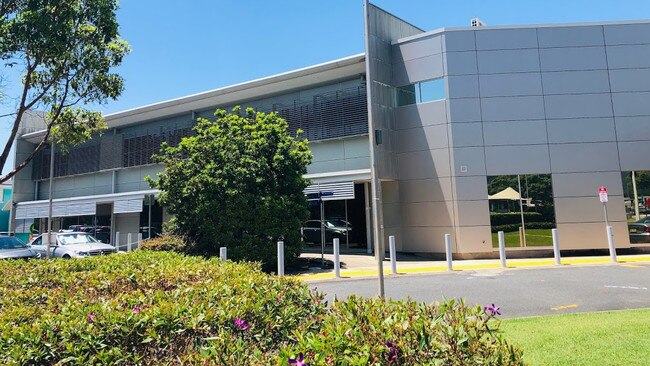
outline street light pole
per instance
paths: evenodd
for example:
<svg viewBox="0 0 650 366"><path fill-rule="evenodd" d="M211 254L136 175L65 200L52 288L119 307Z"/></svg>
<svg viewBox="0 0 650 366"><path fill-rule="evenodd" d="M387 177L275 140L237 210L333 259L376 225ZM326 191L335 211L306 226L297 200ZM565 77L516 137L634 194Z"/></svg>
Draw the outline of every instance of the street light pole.
<svg viewBox="0 0 650 366"><path fill-rule="evenodd" d="M48 237L46 248L46 258L50 258L51 243L52 237L52 225L53 203L53 187L54 165L54 142L52 141L50 145L50 157L49 180L48 207L48 216L47 239Z"/></svg>

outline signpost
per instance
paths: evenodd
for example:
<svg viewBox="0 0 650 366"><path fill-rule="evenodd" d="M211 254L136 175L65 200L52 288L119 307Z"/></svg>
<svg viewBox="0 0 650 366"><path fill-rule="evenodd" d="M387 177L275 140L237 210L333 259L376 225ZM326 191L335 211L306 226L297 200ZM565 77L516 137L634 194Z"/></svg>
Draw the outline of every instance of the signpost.
<svg viewBox="0 0 650 366"><path fill-rule="evenodd" d="M324 203L322 197L333 196L333 192L320 191L316 193L311 193L307 194L307 199L310 206L314 206L319 205L320 207L321 236L321 268L325 268L324 256L325 246L325 230L324 207Z"/></svg>
<svg viewBox="0 0 650 366"><path fill-rule="evenodd" d="M613 235L613 230L611 226L609 226L608 219L607 207L608 197L607 188L604 186L600 186L598 191L599 193L599 201L603 204L604 210L604 214L609 251L610 251L610 258L613 263L617 262L616 254L616 250Z"/></svg>
<svg viewBox="0 0 650 366"><path fill-rule="evenodd" d="M607 188L604 186L600 186L599 189L599 197L600 201L603 205L604 209L605 222L606 226L609 226L608 222L608 218L607 207L608 197Z"/></svg>

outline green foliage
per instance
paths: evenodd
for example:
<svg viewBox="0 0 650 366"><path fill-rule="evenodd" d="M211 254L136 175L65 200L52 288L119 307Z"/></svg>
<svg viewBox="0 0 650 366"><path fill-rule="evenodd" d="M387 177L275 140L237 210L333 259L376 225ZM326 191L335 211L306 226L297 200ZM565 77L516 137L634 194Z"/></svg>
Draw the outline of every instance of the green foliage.
<svg viewBox="0 0 650 366"><path fill-rule="evenodd" d="M107 127L101 114L74 105L103 103L108 99L116 99L123 91L123 79L111 69L121 64L123 58L129 51L129 45L119 37L118 28L115 12L118 6L116 0L96 0L88 1L66 0L8 0L0 3L0 59L8 75L15 77L14 84L22 83L20 94L15 96L17 108L9 139L0 157L0 167L4 166L19 125L27 110L39 110L46 113L47 133L37 148L42 148L47 140L53 138L59 148L65 151L69 147L82 143Z"/></svg>
<svg viewBox="0 0 650 366"><path fill-rule="evenodd" d="M491 232L496 233L499 231L509 232L513 232L518 231L521 226L521 222L517 224L507 224L492 226L491 228ZM526 230L531 229L552 229L556 227L556 223L544 222L529 222L531 223L526 222L525 225Z"/></svg>
<svg viewBox="0 0 650 366"><path fill-rule="evenodd" d="M138 251L127 254L71 260L0 261L0 365L64 364L69 365L169 365L186 364L249 365L286 365L288 360L303 352L306 361L312 365L475 365L521 365L521 352L507 344L498 333L499 321L479 307L453 301L433 305L352 298L327 307L322 297L297 280L266 275L254 264L221 262L165 252ZM390 361L391 352L396 355L396 361Z"/></svg>
<svg viewBox="0 0 650 366"><path fill-rule="evenodd" d="M521 215L519 212L505 213L498 213L490 212L490 221L491 225L494 225L521 224ZM534 212L524 212L524 219L525 223L534 222L541 222L546 220L540 213Z"/></svg>
<svg viewBox="0 0 650 366"><path fill-rule="evenodd" d="M182 253L186 252L191 247L191 243L185 238L179 235L167 232L163 232L163 233L156 237L142 241L138 249L153 251L169 251L173 252Z"/></svg>
<svg viewBox="0 0 650 366"><path fill-rule="evenodd" d="M533 174L531 175L521 175L520 178L522 190L522 197L527 198L532 198L532 203L541 206L553 206L553 196L551 174ZM488 177L488 194L493 195L509 187L519 192L518 185L517 175L501 175L499 176L492 176Z"/></svg>
<svg viewBox="0 0 650 366"><path fill-rule="evenodd" d="M287 123L274 113L265 114L249 108L242 116L238 107L230 113L217 109L214 121L200 118L194 129L196 135L183 139L177 147L163 145L155 160L166 165L165 171L159 174L157 179L146 178L152 187L161 190L159 200L174 216L171 229L196 243L195 251L207 255L216 255L220 246L228 246L229 258L260 261L269 269L276 261L276 241L283 237L285 244L285 257L289 263L298 256L301 248L300 227L309 215L303 190L309 183L303 176L312 157L305 139L290 136Z"/></svg>

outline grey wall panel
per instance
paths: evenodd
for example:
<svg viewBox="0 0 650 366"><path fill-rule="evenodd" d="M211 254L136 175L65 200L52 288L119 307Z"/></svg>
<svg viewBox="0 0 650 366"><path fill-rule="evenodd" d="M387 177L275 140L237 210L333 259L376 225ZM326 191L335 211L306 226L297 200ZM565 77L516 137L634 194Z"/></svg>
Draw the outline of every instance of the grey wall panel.
<svg viewBox="0 0 650 366"><path fill-rule="evenodd" d="M607 54L608 64L610 69L629 68L650 67L650 45L646 44L641 45L611 46L607 46Z"/></svg>
<svg viewBox="0 0 650 366"><path fill-rule="evenodd" d="M365 157L369 157L369 149L368 136L361 136L363 137L358 137L346 139L343 140L344 144L344 152L346 158Z"/></svg>
<svg viewBox="0 0 650 366"><path fill-rule="evenodd" d="M621 168L622 171L639 170L650 170L650 141L635 141L631 142L618 142Z"/></svg>
<svg viewBox="0 0 650 366"><path fill-rule="evenodd" d="M454 176L460 176L485 175L486 173L484 151L483 147L457 147L452 150L454 165Z"/></svg>
<svg viewBox="0 0 650 366"><path fill-rule="evenodd" d="M474 31L469 30L465 31L448 31L444 33L443 38L443 52L464 51L476 50L475 41L475 36Z"/></svg>
<svg viewBox="0 0 650 366"><path fill-rule="evenodd" d="M520 97L505 97L481 98L481 105L483 121L496 121L519 120L536 120L545 118L544 109L544 99L540 96L524 96ZM453 109L450 110L453 114Z"/></svg>
<svg viewBox="0 0 650 366"><path fill-rule="evenodd" d="M444 54L444 70L447 75L460 75L475 74L478 72L477 65L477 56L475 51L463 51L461 52L448 52Z"/></svg>
<svg viewBox="0 0 650 366"><path fill-rule="evenodd" d="M443 77L443 58L441 54L437 54L416 59L403 62L405 63L395 63L393 67L393 84L397 86L408 85L415 82Z"/></svg>
<svg viewBox="0 0 650 366"><path fill-rule="evenodd" d="M610 94L581 94L577 95L547 95L544 100L546 109L546 116L550 119L577 118L590 117L609 117L613 116L611 99Z"/></svg>
<svg viewBox="0 0 650 366"><path fill-rule="evenodd" d="M599 248L604 249L608 248L608 244L603 223L581 223L577 224L574 223L570 224L557 224L558 236L562 239L562 249L584 249ZM627 233L627 224L622 222L614 222L612 224L615 237L615 244L617 248L625 248L629 247L629 237Z"/></svg>
<svg viewBox="0 0 650 366"><path fill-rule="evenodd" d="M556 219L557 223L575 223L598 222L603 222L602 233L605 234L604 221L604 216L602 204L599 200L597 192L591 197L581 197L559 198L556 197L554 201L556 213ZM608 204L608 217L611 222L620 221L626 221L626 215L623 203L622 196L616 196L610 195L610 202Z"/></svg>
<svg viewBox="0 0 650 366"><path fill-rule="evenodd" d="M451 226L453 223L453 205L451 201L445 201L441 202L431 202L409 203L402 203L402 224L407 227L420 226L427 226L431 227L442 226Z"/></svg>
<svg viewBox="0 0 650 366"><path fill-rule="evenodd" d="M127 169L121 169L117 171L116 176L116 182L118 185L124 183L130 183L139 182L141 177L139 168L129 168Z"/></svg>
<svg viewBox="0 0 650 366"><path fill-rule="evenodd" d="M595 142L616 141L616 132L613 118L583 118L578 119L547 120L548 138L550 143L567 143L590 142Z"/></svg>
<svg viewBox="0 0 650 366"><path fill-rule="evenodd" d="M419 39L415 41L407 42L392 46L393 62L399 62L411 60L430 55L442 53L442 34Z"/></svg>
<svg viewBox="0 0 650 366"><path fill-rule="evenodd" d="M573 26L571 27L542 27L537 29L538 40L540 48L565 47L578 46L600 46L604 45L603 30L601 26Z"/></svg>
<svg viewBox="0 0 650 366"><path fill-rule="evenodd" d="M607 187L608 194L615 196L622 196L623 194L621 174L618 172L597 172L595 173L590 172L586 173L557 173L552 175L553 189L553 195L556 197L589 197L596 198L598 195L598 189L601 185Z"/></svg>
<svg viewBox="0 0 650 366"><path fill-rule="evenodd" d="M609 77L606 70L595 70L591 71L578 71L556 72L548 72L542 73L542 77L545 94L562 94L585 93L605 93L610 91L609 81Z"/></svg>
<svg viewBox="0 0 650 366"><path fill-rule="evenodd" d="M618 152L616 143L610 142L604 142L601 143L563 144L550 144L551 164L553 173L582 172L619 171L619 165Z"/></svg>
<svg viewBox="0 0 650 366"><path fill-rule="evenodd" d="M447 123L446 101L435 101L431 102L416 104L395 108L395 129L397 130L408 129Z"/></svg>
<svg viewBox="0 0 650 366"><path fill-rule="evenodd" d="M485 148L487 175L503 175L526 174L543 174L550 173L550 169L548 145L531 145L527 146L494 146Z"/></svg>
<svg viewBox="0 0 650 366"><path fill-rule="evenodd" d="M458 209L457 213L459 226L490 226L488 199L477 201L458 201L457 204Z"/></svg>
<svg viewBox="0 0 650 366"><path fill-rule="evenodd" d="M539 52L542 71L560 71L583 70L607 69L607 61L604 47L572 47L570 48L558 48L540 49Z"/></svg>
<svg viewBox="0 0 650 366"><path fill-rule="evenodd" d="M650 118L646 116L642 116L640 117L616 117L615 120L618 141L625 141L650 140Z"/></svg>
<svg viewBox="0 0 650 366"><path fill-rule="evenodd" d="M615 116L650 116L650 92L632 92L630 93L613 93L612 98L614 113Z"/></svg>
<svg viewBox="0 0 650 366"><path fill-rule="evenodd" d="M447 125L441 125L429 126L418 129L401 130L397 132L398 137L398 141L396 149L397 152L403 152L425 150L429 150L441 148L448 146Z"/></svg>
<svg viewBox="0 0 650 366"><path fill-rule="evenodd" d="M393 228L397 227L397 228L401 227L402 221L402 217L400 213L400 204L396 203L382 203L383 220L384 228Z"/></svg>
<svg viewBox="0 0 650 366"><path fill-rule="evenodd" d="M332 172L345 170L345 161L341 159L342 160L337 160L316 162L312 162L307 168L307 173L310 174Z"/></svg>
<svg viewBox="0 0 650 366"><path fill-rule="evenodd" d="M478 122L470 122L466 123L459 123L449 124L448 127L450 130L452 146L457 147L470 147L483 146L483 130L482 123Z"/></svg>
<svg viewBox="0 0 650 366"><path fill-rule="evenodd" d="M469 98L467 99L451 99L447 101L449 108L449 121L453 123L456 122L476 122L481 121L481 106L478 98Z"/></svg>
<svg viewBox="0 0 650 366"><path fill-rule="evenodd" d="M484 253L493 251L491 244L491 227L488 225L484 226L471 226L458 228L456 243L457 252L466 253Z"/></svg>
<svg viewBox="0 0 650 366"><path fill-rule="evenodd" d="M400 186L400 200L405 203L414 202L426 202L451 201L453 197L451 177L441 177L443 178L415 180L402 180L399 182Z"/></svg>
<svg viewBox="0 0 650 366"><path fill-rule="evenodd" d="M453 227L403 227L402 232L404 245L403 249L416 253L421 252L432 253L444 253L444 235L453 231Z"/></svg>
<svg viewBox="0 0 650 366"><path fill-rule="evenodd" d="M345 154L344 145L343 141L329 141L325 142L311 143L309 145L312 153L312 161L315 162L327 161L336 160L340 160L345 158Z"/></svg>
<svg viewBox="0 0 650 366"><path fill-rule="evenodd" d="M510 96L542 95L542 85L541 78L539 73L517 73L513 74L502 74L480 75L480 87L481 97Z"/></svg>
<svg viewBox="0 0 650 366"><path fill-rule="evenodd" d="M460 176L455 178L456 200L486 200L488 196L487 185L487 180L486 176L472 176L460 177Z"/></svg>
<svg viewBox="0 0 650 366"><path fill-rule="evenodd" d="M650 91L650 69L621 69L617 70L610 70L609 72L612 92L625 92L646 91Z"/></svg>
<svg viewBox="0 0 650 366"><path fill-rule="evenodd" d="M479 97L479 89L478 76L474 75L465 75L461 76L449 76L447 79L447 98L474 98Z"/></svg>
<svg viewBox="0 0 650 366"><path fill-rule="evenodd" d="M650 24L627 24L623 25L605 25L604 28L605 40L607 45L628 44L650 43Z"/></svg>
<svg viewBox="0 0 650 366"><path fill-rule="evenodd" d="M476 32L476 44L477 50L497 50L510 49L533 48L537 48L537 35L535 29L528 28L510 29L488 30L478 28Z"/></svg>
<svg viewBox="0 0 650 366"><path fill-rule="evenodd" d="M368 169L370 168L370 158L368 157L359 157L357 158L352 158L344 160L344 169L347 170Z"/></svg>
<svg viewBox="0 0 650 366"><path fill-rule="evenodd" d="M424 151L398 154L397 164L400 179L423 179L441 177L448 177L451 175L449 161L449 150L445 148L429 151Z"/></svg>
<svg viewBox="0 0 650 366"><path fill-rule="evenodd" d="M519 121L497 122L484 123L483 130L485 146L536 144L544 144L548 142L547 137L546 124L544 120L531 120L527 121Z"/></svg>
<svg viewBox="0 0 650 366"><path fill-rule="evenodd" d="M519 49L517 50L477 51L479 73L485 74L496 73L529 72L540 71L539 55L537 49Z"/></svg>
<svg viewBox="0 0 650 366"><path fill-rule="evenodd" d="M128 183L121 183L116 185L116 193L122 193L127 192L136 191L140 190L140 182L130 182Z"/></svg>

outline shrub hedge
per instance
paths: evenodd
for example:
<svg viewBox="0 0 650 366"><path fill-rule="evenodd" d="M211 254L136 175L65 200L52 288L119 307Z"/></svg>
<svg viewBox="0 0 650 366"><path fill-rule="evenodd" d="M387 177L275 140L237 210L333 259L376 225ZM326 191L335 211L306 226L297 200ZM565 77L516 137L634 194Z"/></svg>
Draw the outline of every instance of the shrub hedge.
<svg viewBox="0 0 650 366"><path fill-rule="evenodd" d="M270 276L261 271L258 264L231 263L220 264L217 258L209 260L167 252L137 251L132 253L74 260L0 261L0 365L175 365L179 364L256 365L286 365L301 357L310 365L522 365L521 352L507 343L498 332L499 323L492 312L456 301L433 305L355 298L335 302L328 307L321 294L315 293L297 279Z"/></svg>
<svg viewBox="0 0 650 366"><path fill-rule="evenodd" d="M525 229L552 229L556 227L556 224L551 222L529 222L531 223L525 222ZM495 233L499 231L509 232L518 231L521 223L517 224L512 224L493 226L491 228L491 233Z"/></svg>
<svg viewBox="0 0 650 366"><path fill-rule="evenodd" d="M510 212L506 213L490 213L490 222L492 226L515 224L521 223L521 214L518 212ZM541 213L535 212L524 212L524 221L527 223L549 221Z"/></svg>
<svg viewBox="0 0 650 366"><path fill-rule="evenodd" d="M163 232L159 236L142 241L139 247L140 249L154 251L170 251L180 253L184 253L191 250L191 244L182 236L167 232Z"/></svg>

